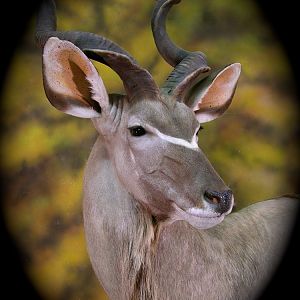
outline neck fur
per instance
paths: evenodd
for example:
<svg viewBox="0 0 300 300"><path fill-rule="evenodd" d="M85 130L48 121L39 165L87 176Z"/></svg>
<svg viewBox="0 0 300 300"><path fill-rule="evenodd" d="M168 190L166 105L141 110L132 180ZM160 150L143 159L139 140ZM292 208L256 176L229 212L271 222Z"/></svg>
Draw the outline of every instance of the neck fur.
<svg viewBox="0 0 300 300"><path fill-rule="evenodd" d="M108 153L103 145L103 141L100 136L92 151L85 171L84 192L84 219L87 242L92 264L99 279L110 294L115 294L110 290L110 286L114 287L119 286L119 291L125 291L124 299L155 299L153 292L153 274L151 265L152 249L152 245L155 239L155 224L153 224L151 214L144 208L127 192L118 179L116 175ZM121 294L116 291L116 294Z"/></svg>
<svg viewBox="0 0 300 300"><path fill-rule="evenodd" d="M135 205L135 226L132 228L128 228L128 238L123 240L122 243L123 258L124 268L122 278L123 280L128 281L126 285L129 285L128 299L155 299L153 285L153 272L151 260L153 254L152 247L155 237L155 229L152 223L152 216L144 209L139 205Z"/></svg>

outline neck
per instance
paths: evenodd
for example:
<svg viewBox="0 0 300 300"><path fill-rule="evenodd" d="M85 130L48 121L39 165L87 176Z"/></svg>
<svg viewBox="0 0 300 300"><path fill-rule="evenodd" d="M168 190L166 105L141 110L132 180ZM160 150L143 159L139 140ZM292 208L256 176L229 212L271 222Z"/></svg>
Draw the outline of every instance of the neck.
<svg viewBox="0 0 300 300"><path fill-rule="evenodd" d="M150 299L151 289L150 290L151 270L151 265L150 261L151 253L151 245L154 239L154 235L155 227L152 221L152 217L124 188L119 181L116 175L101 137L99 137L95 144L90 156L85 172L84 189L84 223L87 242L88 250L94 270L106 291L115 298L120 299L120 295L125 292L124 299Z"/></svg>

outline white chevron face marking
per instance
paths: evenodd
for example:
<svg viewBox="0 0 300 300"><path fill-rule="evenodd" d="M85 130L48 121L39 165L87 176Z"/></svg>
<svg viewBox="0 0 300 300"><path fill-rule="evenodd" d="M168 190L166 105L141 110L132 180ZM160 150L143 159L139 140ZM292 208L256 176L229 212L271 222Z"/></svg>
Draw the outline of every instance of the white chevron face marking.
<svg viewBox="0 0 300 300"><path fill-rule="evenodd" d="M151 131L155 134L160 138L170 143L178 145L194 150L198 150L199 148L197 142L197 138L194 136L191 142L189 142L183 139L170 136L162 133L157 129L151 126Z"/></svg>

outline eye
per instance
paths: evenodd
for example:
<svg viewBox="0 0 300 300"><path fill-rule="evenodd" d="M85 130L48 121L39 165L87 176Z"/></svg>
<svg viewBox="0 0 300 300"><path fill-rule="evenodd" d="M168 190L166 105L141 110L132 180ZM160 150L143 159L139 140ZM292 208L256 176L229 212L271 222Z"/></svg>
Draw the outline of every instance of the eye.
<svg viewBox="0 0 300 300"><path fill-rule="evenodd" d="M132 136L136 136L137 137L142 136L146 134L146 130L141 126L134 126L130 128L129 129Z"/></svg>

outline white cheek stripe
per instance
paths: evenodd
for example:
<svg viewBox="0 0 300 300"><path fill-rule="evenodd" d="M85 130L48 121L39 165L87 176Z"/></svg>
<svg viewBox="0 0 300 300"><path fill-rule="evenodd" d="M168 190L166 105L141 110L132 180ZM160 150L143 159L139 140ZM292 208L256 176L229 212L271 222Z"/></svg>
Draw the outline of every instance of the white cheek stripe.
<svg viewBox="0 0 300 300"><path fill-rule="evenodd" d="M183 139L170 136L162 133L157 129L153 127L151 127L152 131L160 138L164 140L173 144L179 145L193 150L198 150L199 148L198 143L197 145L197 140L194 136L191 142L189 142Z"/></svg>

